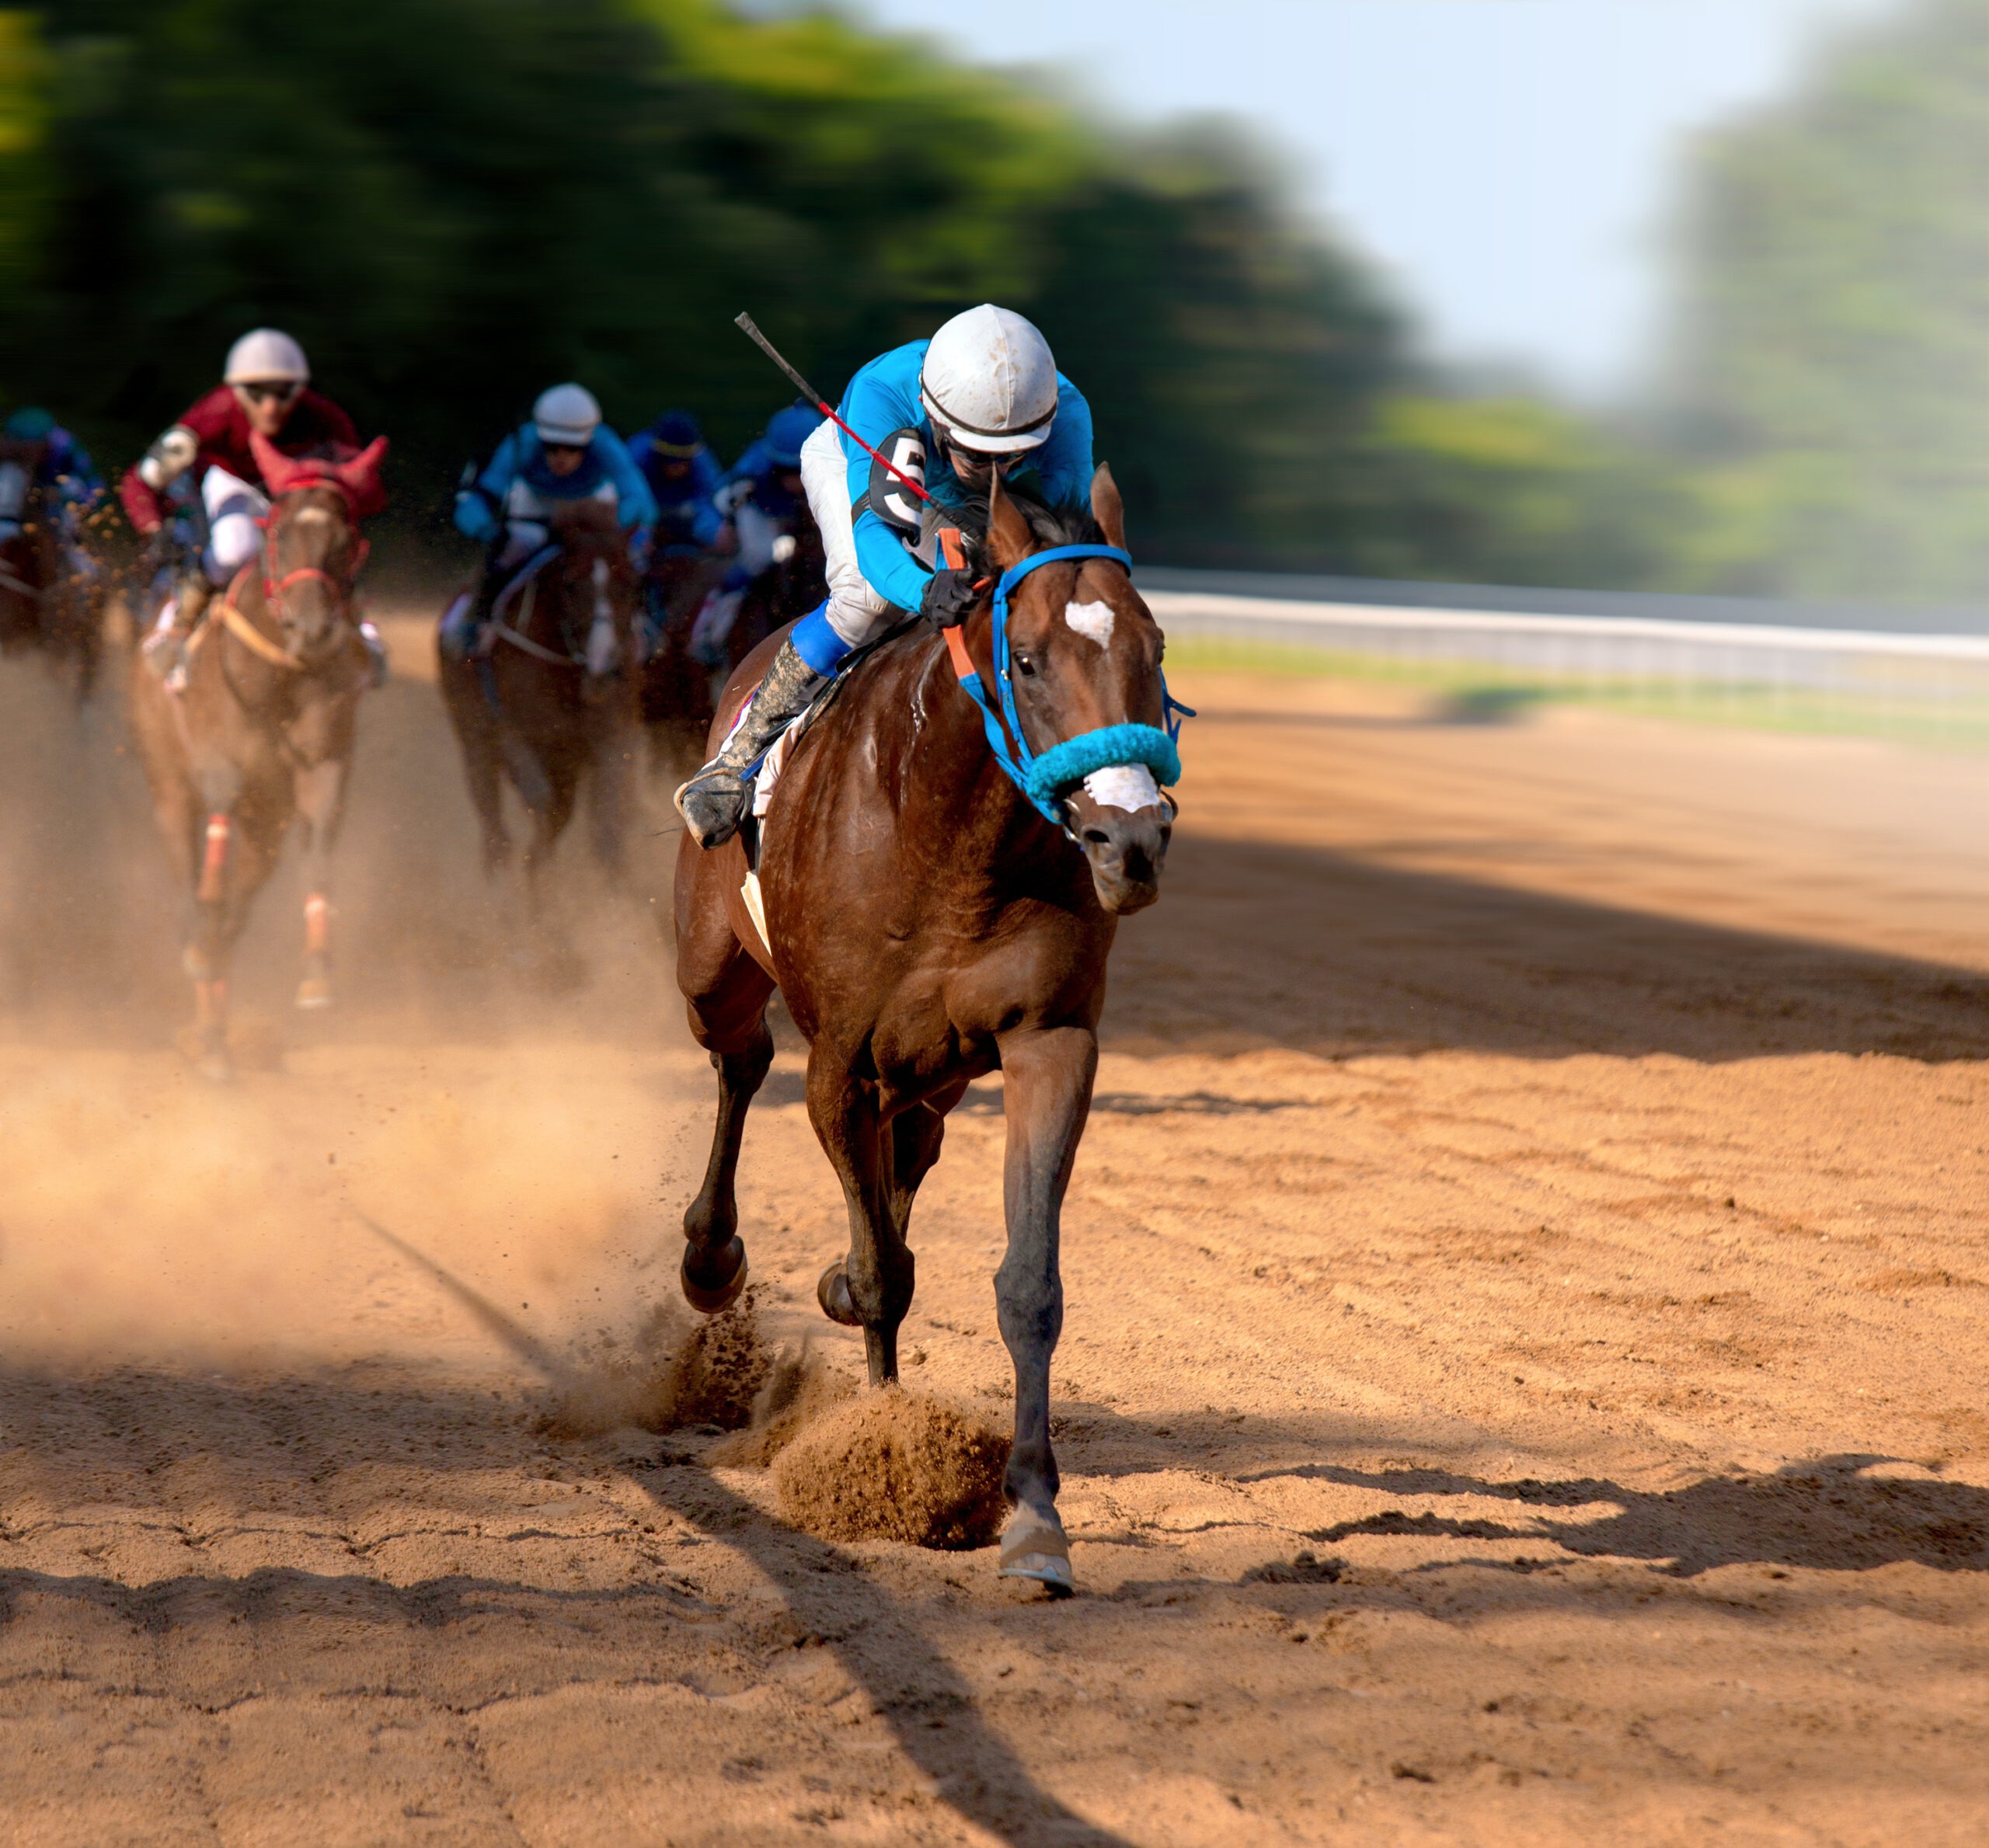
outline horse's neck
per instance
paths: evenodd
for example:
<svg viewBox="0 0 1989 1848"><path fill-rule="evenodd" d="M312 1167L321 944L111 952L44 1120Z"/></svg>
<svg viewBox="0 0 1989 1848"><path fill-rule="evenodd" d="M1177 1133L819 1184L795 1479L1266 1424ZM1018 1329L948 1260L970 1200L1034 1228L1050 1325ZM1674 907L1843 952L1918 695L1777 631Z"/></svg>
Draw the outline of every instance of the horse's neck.
<svg viewBox="0 0 1989 1848"><path fill-rule="evenodd" d="M922 646L923 663L910 684L910 694L924 719L914 725L904 749L904 806L917 808L939 828L956 858L985 859L997 843L1012 836L1019 822L1035 812L990 751L981 708L960 685L943 637Z"/></svg>

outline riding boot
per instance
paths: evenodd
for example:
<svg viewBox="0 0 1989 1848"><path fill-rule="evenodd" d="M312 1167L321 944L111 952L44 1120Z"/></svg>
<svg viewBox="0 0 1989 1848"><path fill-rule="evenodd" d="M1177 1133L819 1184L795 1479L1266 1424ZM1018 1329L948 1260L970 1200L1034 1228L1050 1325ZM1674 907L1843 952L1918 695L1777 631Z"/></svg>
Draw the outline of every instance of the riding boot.
<svg viewBox="0 0 1989 1848"><path fill-rule="evenodd" d="M214 590L204 572L197 570L180 577L169 620L162 620L141 643L141 653L148 666L160 680L172 683L176 676L183 680L187 659L187 640L203 617Z"/></svg>
<svg viewBox="0 0 1989 1848"><path fill-rule="evenodd" d="M830 678L810 666L789 639L784 641L762 681L754 691L717 753L676 792L675 804L690 834L702 848L716 847L733 837L744 816L748 792L745 774L767 751L787 725L803 711Z"/></svg>
<svg viewBox="0 0 1989 1848"><path fill-rule="evenodd" d="M489 548L472 588L446 612L441 632L444 653L450 660L461 662L478 653L482 648L484 632L493 614L496 603L510 574L499 564L505 543L501 538Z"/></svg>

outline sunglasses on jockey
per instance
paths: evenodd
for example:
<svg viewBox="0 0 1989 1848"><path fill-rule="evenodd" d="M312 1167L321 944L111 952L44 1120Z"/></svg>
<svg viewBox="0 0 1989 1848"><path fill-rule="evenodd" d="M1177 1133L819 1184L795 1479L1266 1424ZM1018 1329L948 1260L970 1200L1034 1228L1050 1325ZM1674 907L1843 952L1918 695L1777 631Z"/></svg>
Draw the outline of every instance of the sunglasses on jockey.
<svg viewBox="0 0 1989 1848"><path fill-rule="evenodd" d="M246 381L235 388L252 402L284 403L293 402L303 390L303 381L296 380Z"/></svg>
<svg viewBox="0 0 1989 1848"><path fill-rule="evenodd" d="M976 450L960 441L951 430L942 426L935 426L935 434L941 447L954 462L956 474L966 482L985 483L992 472L1005 478L1014 470L1028 465L1033 461L1033 451L1025 451L994 454Z"/></svg>

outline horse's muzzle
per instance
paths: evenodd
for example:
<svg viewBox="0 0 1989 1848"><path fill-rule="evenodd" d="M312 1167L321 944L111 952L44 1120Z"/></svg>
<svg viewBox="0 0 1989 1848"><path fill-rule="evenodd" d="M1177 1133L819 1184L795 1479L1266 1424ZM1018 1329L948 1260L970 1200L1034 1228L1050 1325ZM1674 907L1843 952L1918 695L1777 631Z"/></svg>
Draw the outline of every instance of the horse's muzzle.
<svg viewBox="0 0 1989 1848"><path fill-rule="evenodd" d="M1142 909L1155 901L1172 833L1172 810L1159 805L1130 812L1086 803L1087 813L1080 818L1075 831L1088 860L1098 900L1108 914L1127 914Z"/></svg>

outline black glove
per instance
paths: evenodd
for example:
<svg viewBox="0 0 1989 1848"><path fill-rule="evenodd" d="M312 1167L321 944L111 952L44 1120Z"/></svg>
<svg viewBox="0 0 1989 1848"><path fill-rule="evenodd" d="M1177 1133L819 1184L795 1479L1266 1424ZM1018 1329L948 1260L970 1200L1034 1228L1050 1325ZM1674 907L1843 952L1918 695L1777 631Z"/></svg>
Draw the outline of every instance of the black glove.
<svg viewBox="0 0 1989 1848"><path fill-rule="evenodd" d="M973 571L967 569L947 567L934 572L926 587L921 604L920 615L941 629L956 626L963 621L977 600L977 581Z"/></svg>

